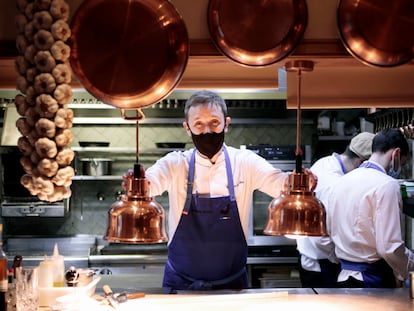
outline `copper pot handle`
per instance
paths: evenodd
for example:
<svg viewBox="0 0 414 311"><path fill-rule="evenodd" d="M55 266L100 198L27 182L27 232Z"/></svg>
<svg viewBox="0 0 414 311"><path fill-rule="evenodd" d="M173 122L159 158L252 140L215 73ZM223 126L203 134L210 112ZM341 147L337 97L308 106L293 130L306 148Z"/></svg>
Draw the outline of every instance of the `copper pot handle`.
<svg viewBox="0 0 414 311"><path fill-rule="evenodd" d="M138 121L142 121L145 119L145 115L142 110L141 108L137 108L136 111L136 115L134 116L127 116L126 111L128 111L131 109L121 109L121 114L123 119L126 120Z"/></svg>

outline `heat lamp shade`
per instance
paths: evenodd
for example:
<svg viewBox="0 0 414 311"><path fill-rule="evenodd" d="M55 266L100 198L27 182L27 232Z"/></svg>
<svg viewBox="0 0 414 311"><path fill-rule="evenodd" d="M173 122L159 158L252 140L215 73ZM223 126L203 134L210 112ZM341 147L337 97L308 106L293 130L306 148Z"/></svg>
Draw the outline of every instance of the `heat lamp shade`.
<svg viewBox="0 0 414 311"><path fill-rule="evenodd" d="M268 218L267 223L263 232L265 235L284 236L282 235L303 236L327 236L326 225L326 214L324 206L313 194L312 192L294 191L290 192L283 192L279 197L274 199L269 205L268 210Z"/></svg>
<svg viewBox="0 0 414 311"><path fill-rule="evenodd" d="M146 244L163 243L169 241L165 231L165 215L162 206L157 202L153 200L140 199L138 200L128 200L122 198L113 204L108 212L108 225L106 234L103 238L109 242L116 243L139 244Z"/></svg>

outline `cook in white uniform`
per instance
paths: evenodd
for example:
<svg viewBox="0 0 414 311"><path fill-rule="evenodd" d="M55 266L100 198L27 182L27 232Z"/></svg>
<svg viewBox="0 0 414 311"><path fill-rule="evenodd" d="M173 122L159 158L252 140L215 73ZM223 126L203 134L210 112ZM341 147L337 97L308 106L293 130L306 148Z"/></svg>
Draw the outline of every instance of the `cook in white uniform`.
<svg viewBox="0 0 414 311"><path fill-rule="evenodd" d="M221 97L211 91L201 91L192 95L186 103L184 128L193 141L196 148L182 152L178 151L167 154L146 171L146 176L151 184L151 196L157 196L168 190L169 199L168 232L169 230L168 259L165 269L163 284L164 292L169 293L190 289L199 290L231 288L236 289L249 287L246 270L247 252L247 232L253 193L257 189L275 197L279 196L287 180L287 174L275 168L264 159L249 150L241 150L224 145L224 134L227 130L231 120L228 116L226 104ZM311 180L315 181L312 173Z"/></svg>
<svg viewBox="0 0 414 311"><path fill-rule="evenodd" d="M305 237L297 239L297 248L300 254L300 275L302 287L306 287L315 288L320 287L329 288L337 286L337 279L340 269L339 261L336 257L334 251L334 246L329 236L327 237ZM312 165L310 169L318 178L318 183L315 189L315 196L324 203L325 209L329 209L328 203L326 198L330 188L338 178L358 167L361 163L369 158L371 154L372 141L374 134L366 132L362 132L351 139L350 143L346 148L344 152L340 154L336 153L322 158L318 160Z"/></svg>
<svg viewBox="0 0 414 311"><path fill-rule="evenodd" d="M358 168L340 178L332 188L332 192L328 200L329 208L327 212L327 229L335 245L335 252L341 263L341 271L338 277L340 287L377 287L388 288L397 286L396 278L401 281L408 278L409 271L414 270L414 254L404 245L400 220L402 201L399 182L391 176L397 176L402 164L406 161L409 151L408 143L401 132L397 129L386 129L376 134L373 140L371 157Z"/></svg>

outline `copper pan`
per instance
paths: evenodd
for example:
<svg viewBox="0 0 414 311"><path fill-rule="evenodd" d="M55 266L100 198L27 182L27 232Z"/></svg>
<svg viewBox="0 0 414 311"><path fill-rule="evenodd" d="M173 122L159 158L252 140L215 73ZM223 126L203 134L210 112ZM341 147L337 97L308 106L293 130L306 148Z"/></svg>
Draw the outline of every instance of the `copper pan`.
<svg viewBox="0 0 414 311"><path fill-rule="evenodd" d="M248 66L267 66L284 59L293 51L303 37L307 25L308 15L306 0L210 0L208 7L208 26L211 38L218 49L223 54L237 63Z"/></svg>
<svg viewBox="0 0 414 311"><path fill-rule="evenodd" d="M337 17L339 33L342 41L349 53L362 62L368 65L383 67L390 67L400 65L409 62L414 56L414 0L340 0L337 9Z"/></svg>
<svg viewBox="0 0 414 311"><path fill-rule="evenodd" d="M70 63L74 73L85 89L102 102L123 109L136 109L154 104L169 95L180 81L187 64L188 56L188 33L184 22L174 6L167 0L85 0L75 13L71 23L71 52Z"/></svg>

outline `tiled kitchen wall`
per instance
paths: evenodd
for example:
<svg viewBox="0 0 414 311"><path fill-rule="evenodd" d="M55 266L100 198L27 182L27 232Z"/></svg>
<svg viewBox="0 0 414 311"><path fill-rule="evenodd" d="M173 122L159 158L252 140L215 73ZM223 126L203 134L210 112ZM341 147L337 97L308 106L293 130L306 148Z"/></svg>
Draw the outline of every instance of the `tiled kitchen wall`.
<svg viewBox="0 0 414 311"><path fill-rule="evenodd" d="M116 199L117 193L122 190L120 176L119 180L104 181L100 180L74 180L72 186L73 194L70 203L70 211L65 217L55 218L46 218L38 217L29 219L25 218L7 219L6 235L64 235L87 234L101 236L105 234L107 223L107 214L111 205ZM261 143L265 144L294 145L296 141L296 125L272 125L271 124L237 124L231 125L225 140L228 145L236 146ZM106 126L76 126L71 130L74 135L73 147L78 146L78 141L110 141L110 147L127 147L135 150L136 130L135 125L116 125ZM192 146L191 139L183 129L181 124L163 125L143 125L139 126L139 146L142 151L143 166L147 167L157 159L145 157L145 149L155 148L154 142L188 142L187 148ZM112 174L121 176L128 168L132 168L135 160L135 153L117 159L116 153L108 153L105 157L114 158ZM312 136L316 130L316 125L302 125L302 144L311 144ZM166 194L156 198L167 210L168 207L168 197Z"/></svg>

